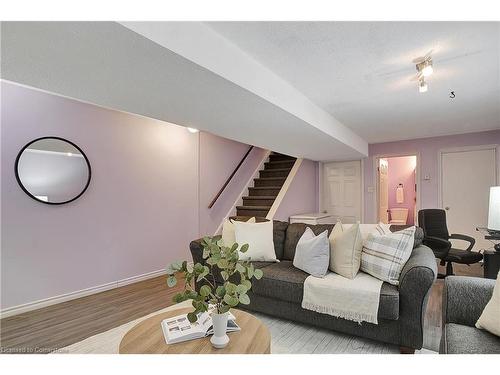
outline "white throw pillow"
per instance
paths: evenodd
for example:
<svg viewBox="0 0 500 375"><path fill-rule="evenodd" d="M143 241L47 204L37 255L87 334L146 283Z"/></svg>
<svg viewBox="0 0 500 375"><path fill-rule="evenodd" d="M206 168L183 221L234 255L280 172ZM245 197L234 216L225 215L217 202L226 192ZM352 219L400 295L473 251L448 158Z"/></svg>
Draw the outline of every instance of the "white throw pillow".
<svg viewBox="0 0 500 375"><path fill-rule="evenodd" d="M222 240L225 246L230 247L236 242L235 235L234 221L229 219L225 219L223 223L222 234ZM256 221L255 217L253 217L246 221L248 223L255 223Z"/></svg>
<svg viewBox="0 0 500 375"><path fill-rule="evenodd" d="M374 232L372 232L376 235L383 235L390 234L392 233L390 229L391 224L387 224L380 222L379 222L376 227Z"/></svg>
<svg viewBox="0 0 500 375"><path fill-rule="evenodd" d="M485 307L481 315L476 323L477 328L486 330L491 333L497 336L500 336L500 275L500 271L497 277L492 296L490 300Z"/></svg>
<svg viewBox="0 0 500 375"><path fill-rule="evenodd" d="M277 261L274 247L273 236L273 221L257 223L240 222L236 221L234 222L235 232L235 239L239 246L246 244L248 244L249 248L247 252L243 253L240 252L239 256L241 260L264 261L275 262Z"/></svg>
<svg viewBox="0 0 500 375"><path fill-rule="evenodd" d="M317 236L314 233L308 226L297 244L293 264L297 268L302 270L315 277L324 277L328 271L330 252L330 248L328 236L328 231L326 230Z"/></svg>
<svg viewBox="0 0 500 375"><path fill-rule="evenodd" d="M382 236L370 234L364 243L361 258L361 270L379 279L398 286L400 273L411 255L413 248L416 227L412 227L396 232Z"/></svg>
<svg viewBox="0 0 500 375"><path fill-rule="evenodd" d="M361 254L363 244L360 230L359 223L352 225L349 229L342 231L341 229L335 230L338 225L338 222L333 229L329 238L331 246L330 253L330 270L340 275L350 279L353 279L359 271ZM339 229L343 227L343 225L339 225Z"/></svg>
<svg viewBox="0 0 500 375"><path fill-rule="evenodd" d="M359 227L361 235L363 242L367 238L369 234L371 234L375 232L378 224L359 224ZM351 228L351 227L356 224L345 224L344 222L343 226L343 230L345 231Z"/></svg>

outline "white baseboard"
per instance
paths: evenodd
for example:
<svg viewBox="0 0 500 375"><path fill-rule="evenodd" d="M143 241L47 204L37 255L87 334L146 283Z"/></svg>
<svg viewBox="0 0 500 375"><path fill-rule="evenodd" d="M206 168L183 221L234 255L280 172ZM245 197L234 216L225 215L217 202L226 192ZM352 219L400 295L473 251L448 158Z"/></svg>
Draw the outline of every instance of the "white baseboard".
<svg viewBox="0 0 500 375"><path fill-rule="evenodd" d="M28 303L7 308L0 311L0 318L5 318L52 305L79 298L93 294L120 287L140 281L167 274L165 269L159 270L119 280L96 286L64 294L43 299Z"/></svg>

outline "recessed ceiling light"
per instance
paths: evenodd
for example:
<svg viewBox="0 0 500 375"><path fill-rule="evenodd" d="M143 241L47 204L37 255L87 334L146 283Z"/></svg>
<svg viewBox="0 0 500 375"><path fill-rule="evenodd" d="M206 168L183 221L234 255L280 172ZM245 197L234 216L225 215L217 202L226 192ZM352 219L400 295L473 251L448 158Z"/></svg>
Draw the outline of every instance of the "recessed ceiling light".
<svg viewBox="0 0 500 375"><path fill-rule="evenodd" d="M66 153L67 156L71 157L73 154L70 152Z"/></svg>
<svg viewBox="0 0 500 375"><path fill-rule="evenodd" d="M199 132L199 130L195 128L187 127L187 130L191 133L195 133Z"/></svg>

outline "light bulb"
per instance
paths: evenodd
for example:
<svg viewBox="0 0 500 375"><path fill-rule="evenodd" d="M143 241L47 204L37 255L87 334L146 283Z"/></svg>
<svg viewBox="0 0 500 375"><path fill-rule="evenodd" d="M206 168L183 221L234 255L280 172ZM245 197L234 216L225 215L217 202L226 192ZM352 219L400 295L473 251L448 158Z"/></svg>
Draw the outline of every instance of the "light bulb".
<svg viewBox="0 0 500 375"><path fill-rule="evenodd" d="M433 66L429 64L430 65L425 66L422 70L422 74L425 78L426 77L430 76L433 72Z"/></svg>
<svg viewBox="0 0 500 375"><path fill-rule="evenodd" d="M426 82L422 80L419 83L419 91L420 93L424 93L428 91L428 87Z"/></svg>
<svg viewBox="0 0 500 375"><path fill-rule="evenodd" d="M187 127L187 130L191 133L195 133L199 132L199 130L195 128Z"/></svg>

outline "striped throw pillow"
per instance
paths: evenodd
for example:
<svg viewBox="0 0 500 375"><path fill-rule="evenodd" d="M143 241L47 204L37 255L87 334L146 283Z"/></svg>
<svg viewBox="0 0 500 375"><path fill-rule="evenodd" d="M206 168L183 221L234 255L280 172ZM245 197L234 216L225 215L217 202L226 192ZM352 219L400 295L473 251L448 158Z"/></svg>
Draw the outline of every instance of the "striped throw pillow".
<svg viewBox="0 0 500 375"><path fill-rule="evenodd" d="M399 276L405 264L408 260L412 252L415 232L415 226L391 234L381 235L370 234L363 245L360 270L388 283L395 285L399 285Z"/></svg>

